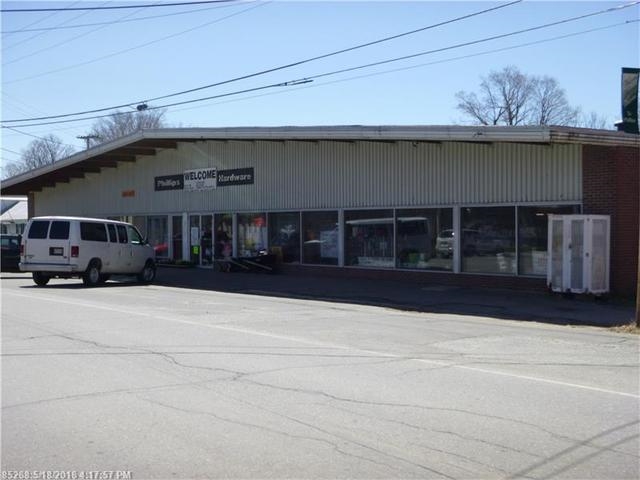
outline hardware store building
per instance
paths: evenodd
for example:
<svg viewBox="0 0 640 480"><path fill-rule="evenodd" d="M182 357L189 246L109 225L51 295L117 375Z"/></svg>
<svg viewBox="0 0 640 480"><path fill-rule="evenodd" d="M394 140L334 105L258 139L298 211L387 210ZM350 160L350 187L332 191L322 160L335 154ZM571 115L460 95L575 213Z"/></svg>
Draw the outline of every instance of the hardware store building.
<svg viewBox="0 0 640 480"><path fill-rule="evenodd" d="M486 285L500 287L545 288L547 251L547 215L575 213L611 215L610 283L613 294L629 296L635 295L638 257L639 156L640 136L620 132L557 127L338 126L334 127L283 127L146 130L82 152L53 164L3 181L1 195L29 195L29 215L71 215L125 219L135 224L156 248L158 258L168 262L188 260L202 266L211 266L217 258L251 256L265 249L281 257L284 271L302 270L320 274L414 279L452 285Z"/></svg>

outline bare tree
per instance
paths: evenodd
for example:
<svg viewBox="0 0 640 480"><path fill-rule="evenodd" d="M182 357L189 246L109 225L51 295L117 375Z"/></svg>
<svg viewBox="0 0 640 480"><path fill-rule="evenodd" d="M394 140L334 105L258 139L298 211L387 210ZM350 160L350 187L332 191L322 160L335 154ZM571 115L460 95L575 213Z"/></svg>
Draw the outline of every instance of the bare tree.
<svg viewBox="0 0 640 480"><path fill-rule="evenodd" d="M605 116L599 115L597 112L593 111L588 114L581 114L579 119L578 126L586 128L595 129L604 129L615 130L613 122L609 122Z"/></svg>
<svg viewBox="0 0 640 480"><path fill-rule="evenodd" d="M570 106L564 90L559 85L556 79L548 76L533 79L532 113L531 118L537 125L577 125L581 109Z"/></svg>
<svg viewBox="0 0 640 480"><path fill-rule="evenodd" d="M69 145L63 144L60 138L50 133L44 137L34 140L21 153L21 159L6 166L3 170L3 175L5 178L17 175L21 173L54 163L74 153L74 148Z"/></svg>
<svg viewBox="0 0 640 480"><path fill-rule="evenodd" d="M91 146L93 146L113 140L130 134L140 130L147 129L161 128L165 126L164 115L166 110L162 109L152 110L145 110L134 112L124 112L118 111L111 115L100 119L94 123L91 129L90 136L95 138L91 138Z"/></svg>
<svg viewBox="0 0 640 480"><path fill-rule="evenodd" d="M492 71L480 84L479 94L461 91L456 94L458 102L457 108L472 121L484 125L574 125L578 123L579 109L570 106L565 93L556 80L547 76L540 77L524 74L517 67L509 66L499 71Z"/></svg>

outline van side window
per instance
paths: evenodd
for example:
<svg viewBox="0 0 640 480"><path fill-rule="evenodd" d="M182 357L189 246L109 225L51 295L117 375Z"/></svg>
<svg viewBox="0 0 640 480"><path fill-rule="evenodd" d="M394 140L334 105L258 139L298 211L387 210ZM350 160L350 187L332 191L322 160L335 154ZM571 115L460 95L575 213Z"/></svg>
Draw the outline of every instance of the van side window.
<svg viewBox="0 0 640 480"><path fill-rule="evenodd" d="M141 244L143 243L142 238L138 231L134 228L130 226L126 226L129 235L130 243L135 244Z"/></svg>
<svg viewBox="0 0 640 480"><path fill-rule="evenodd" d="M52 221L51 226L49 234L49 238L52 239L66 240L69 239L69 231L70 225L68 221Z"/></svg>
<svg viewBox="0 0 640 480"><path fill-rule="evenodd" d="M109 241L112 243L117 243L116 230L115 225L111 224L107 224L107 226L109 237Z"/></svg>
<svg viewBox="0 0 640 480"><path fill-rule="evenodd" d="M116 225L117 230L119 239L119 243L128 243L128 239L126 229L123 225Z"/></svg>
<svg viewBox="0 0 640 480"><path fill-rule="evenodd" d="M107 233L104 224L100 223L88 222L80 222L80 231L82 240L102 242L107 242Z"/></svg>
<svg viewBox="0 0 640 480"><path fill-rule="evenodd" d="M28 239L46 239L49 227L49 221L37 220L31 223L28 234Z"/></svg>

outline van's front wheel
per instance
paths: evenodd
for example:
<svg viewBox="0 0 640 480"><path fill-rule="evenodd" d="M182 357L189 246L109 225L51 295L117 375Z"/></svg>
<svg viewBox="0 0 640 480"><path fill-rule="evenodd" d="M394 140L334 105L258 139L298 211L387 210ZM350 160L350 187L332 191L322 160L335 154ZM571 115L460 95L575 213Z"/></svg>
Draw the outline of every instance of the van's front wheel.
<svg viewBox="0 0 640 480"><path fill-rule="evenodd" d="M148 284L153 282L156 276L156 266L154 262L150 260L148 260L145 265L141 272L137 276L137 278L140 283L144 283Z"/></svg>
<svg viewBox="0 0 640 480"><path fill-rule="evenodd" d="M92 261L85 272L83 276L83 282L85 286L95 286L99 284L101 279L100 268L100 264L96 261Z"/></svg>
<svg viewBox="0 0 640 480"><path fill-rule="evenodd" d="M32 276L33 278L34 283L39 286L46 286L50 279L50 277L46 275L41 272L33 272Z"/></svg>

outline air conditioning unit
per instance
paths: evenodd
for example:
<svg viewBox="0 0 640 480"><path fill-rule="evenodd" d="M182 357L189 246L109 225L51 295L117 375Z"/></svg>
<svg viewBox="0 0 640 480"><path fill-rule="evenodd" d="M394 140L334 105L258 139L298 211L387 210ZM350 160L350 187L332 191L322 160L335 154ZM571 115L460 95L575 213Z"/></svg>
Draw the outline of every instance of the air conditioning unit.
<svg viewBox="0 0 640 480"><path fill-rule="evenodd" d="M551 290L557 292L586 293L601 295L609 292L610 250L610 215L548 215L548 241L547 284Z"/></svg>

